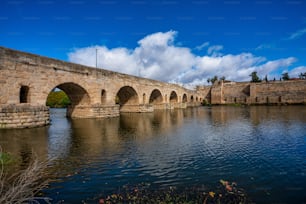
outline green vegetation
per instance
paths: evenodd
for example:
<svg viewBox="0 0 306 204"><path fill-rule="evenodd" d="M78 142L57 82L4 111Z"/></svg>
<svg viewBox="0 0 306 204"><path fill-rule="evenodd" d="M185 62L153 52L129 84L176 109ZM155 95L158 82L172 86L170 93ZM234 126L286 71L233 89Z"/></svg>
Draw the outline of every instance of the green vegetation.
<svg viewBox="0 0 306 204"><path fill-rule="evenodd" d="M14 161L13 157L9 154L8 153L0 152L0 162L2 165L6 165L12 163Z"/></svg>
<svg viewBox="0 0 306 204"><path fill-rule="evenodd" d="M267 75L265 75L264 80L266 82L268 82L268 78Z"/></svg>
<svg viewBox="0 0 306 204"><path fill-rule="evenodd" d="M208 77L207 82L210 83L210 81L213 85L214 83L214 82L218 80L218 76L213 76L215 77L209 78Z"/></svg>
<svg viewBox="0 0 306 204"><path fill-rule="evenodd" d="M256 71L254 71L249 75L251 78L250 82L263 82L261 81L269 82L268 75L265 75L264 78L258 76L258 75ZM225 76L223 76L219 78L215 74L215 76L211 78L207 78L207 83L209 83L213 84L217 81L225 81ZM293 78L289 77L289 76L288 72L282 74L279 80L281 81L284 80L284 81L289 80L294 80L297 78ZM300 73L298 77L303 80L306 79L306 72L302 73ZM276 81L275 77L274 76L273 81Z"/></svg>
<svg viewBox="0 0 306 204"><path fill-rule="evenodd" d="M204 106L211 106L211 104L205 99L204 99L201 104Z"/></svg>
<svg viewBox="0 0 306 204"><path fill-rule="evenodd" d="M251 73L252 74L248 76L251 76L251 82L261 82L261 81L257 75L257 72L255 71Z"/></svg>
<svg viewBox="0 0 306 204"><path fill-rule="evenodd" d="M302 73L300 73L299 78L302 79L306 79L306 72Z"/></svg>
<svg viewBox="0 0 306 204"><path fill-rule="evenodd" d="M282 79L285 80L290 80L290 78L288 72L282 74Z"/></svg>
<svg viewBox="0 0 306 204"><path fill-rule="evenodd" d="M218 76L215 75L214 77L210 78L207 79L207 82L210 83L214 84L215 82L219 80ZM222 81L225 81L226 77L224 76L220 77L221 82Z"/></svg>
<svg viewBox="0 0 306 204"><path fill-rule="evenodd" d="M115 102L116 104L120 104L120 100L118 96L115 97Z"/></svg>
<svg viewBox="0 0 306 204"><path fill-rule="evenodd" d="M71 104L69 97L68 97L64 91L52 91L48 96L47 100L46 105L52 108L64 108Z"/></svg>
<svg viewBox="0 0 306 204"><path fill-rule="evenodd" d="M222 81L225 81L227 79L225 78L227 77L224 76L220 77L221 82Z"/></svg>

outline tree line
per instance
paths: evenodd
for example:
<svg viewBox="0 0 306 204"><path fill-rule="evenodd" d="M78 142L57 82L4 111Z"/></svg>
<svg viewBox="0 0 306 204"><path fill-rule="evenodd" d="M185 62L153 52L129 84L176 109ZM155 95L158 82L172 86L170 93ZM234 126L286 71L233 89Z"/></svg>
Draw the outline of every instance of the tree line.
<svg viewBox="0 0 306 204"><path fill-rule="evenodd" d="M250 82L254 82L269 81L268 78L267 74L263 79L260 79L256 71L254 71L249 75L251 78ZM220 79L215 75L216 76L207 79L207 82L213 84L217 81L225 81L226 78L224 76L220 77ZM283 73L279 80L281 81L282 80L286 81L287 80L291 80L291 79L288 72L284 73ZM299 79L306 79L306 72L299 74ZM275 77L273 80L274 81L276 81Z"/></svg>
<svg viewBox="0 0 306 204"><path fill-rule="evenodd" d="M263 80L261 79L257 76L257 72L255 71L253 72L249 75L251 78L251 82L255 82L268 81L268 78L266 74ZM292 78L290 77L288 72L285 72L285 74L284 72L279 80L282 81L280 80L288 81L286 80L291 80ZM302 73L299 74L299 79L306 79L306 72ZM277 80L274 77L273 81Z"/></svg>

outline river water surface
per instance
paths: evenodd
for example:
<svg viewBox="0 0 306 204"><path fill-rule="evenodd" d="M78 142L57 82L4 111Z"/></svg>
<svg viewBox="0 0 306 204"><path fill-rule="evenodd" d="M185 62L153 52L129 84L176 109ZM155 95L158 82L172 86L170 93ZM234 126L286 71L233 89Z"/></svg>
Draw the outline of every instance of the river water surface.
<svg viewBox="0 0 306 204"><path fill-rule="evenodd" d="M65 114L66 109L51 109L52 126L31 129L15 130L0 130L0 144L4 150L11 153L20 158L20 162L25 162L34 154L42 158L55 158L52 165L56 168L58 178L46 191L46 195L52 198L55 203L61 201L65 203L97 203L100 197L116 192L125 185L137 186L142 183L149 183L153 188L160 189L171 187L183 188L197 186L205 186L215 188L221 179L237 182L239 186L245 190L252 200L257 203L306 203L306 106L256 106L246 107L216 106L160 111L142 114L137 113L123 114L118 118L102 119L66 119Z"/></svg>

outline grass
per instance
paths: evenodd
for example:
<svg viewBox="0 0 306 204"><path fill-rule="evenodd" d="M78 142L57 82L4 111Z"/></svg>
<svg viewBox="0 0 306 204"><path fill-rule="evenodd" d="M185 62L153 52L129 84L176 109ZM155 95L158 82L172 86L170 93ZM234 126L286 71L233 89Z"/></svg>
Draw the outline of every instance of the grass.
<svg viewBox="0 0 306 204"><path fill-rule="evenodd" d="M0 160L2 165L7 165L14 162L14 161L13 157L9 154L8 153L0 152Z"/></svg>

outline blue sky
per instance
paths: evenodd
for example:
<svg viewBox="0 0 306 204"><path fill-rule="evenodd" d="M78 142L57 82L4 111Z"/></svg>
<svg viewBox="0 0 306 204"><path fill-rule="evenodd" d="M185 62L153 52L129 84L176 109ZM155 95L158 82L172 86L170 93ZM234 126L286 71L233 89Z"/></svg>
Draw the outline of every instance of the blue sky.
<svg viewBox="0 0 306 204"><path fill-rule="evenodd" d="M62 1L58 0L1 0L0 5L0 46L21 50L58 59L95 66L96 49L98 56L98 66L107 69L159 80L193 85L206 83L207 78L214 76L224 76L228 79L238 81L245 81L250 79L249 74L253 71L257 71L259 76L279 79L282 73L289 72L290 77L296 77L301 72L306 72L306 0L260 0L254 1L240 0L158 0L154 1L132 0L121 1L111 0L99 0L95 1L75 0Z"/></svg>

